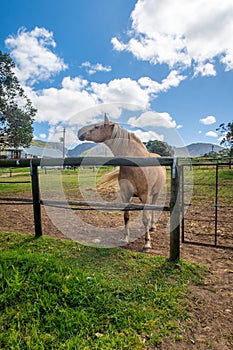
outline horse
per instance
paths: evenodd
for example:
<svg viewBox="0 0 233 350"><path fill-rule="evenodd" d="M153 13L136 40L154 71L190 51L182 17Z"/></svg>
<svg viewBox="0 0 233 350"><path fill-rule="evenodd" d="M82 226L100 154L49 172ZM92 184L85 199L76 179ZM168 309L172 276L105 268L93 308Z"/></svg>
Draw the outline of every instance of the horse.
<svg viewBox="0 0 233 350"><path fill-rule="evenodd" d="M150 153L138 137L133 133L129 132L117 123L109 120L106 114L105 114L103 122L97 123L82 127L78 132L78 137L80 141L92 141L96 143L104 143L112 152L114 156L119 157L123 156L144 157L159 157L159 154ZM146 167L128 166L120 166L118 176L118 180L120 191L121 200L125 203L129 203L133 197L138 197L143 204L155 204L158 197L166 182L166 170L164 166L150 166ZM143 251L149 251L152 247L150 231L151 232L155 231L155 226L154 211L152 211L152 215L149 210L143 210L143 222L145 230L145 241ZM130 218L129 211L125 210L124 213L124 218L125 230L123 240L125 244L130 242L129 220Z"/></svg>

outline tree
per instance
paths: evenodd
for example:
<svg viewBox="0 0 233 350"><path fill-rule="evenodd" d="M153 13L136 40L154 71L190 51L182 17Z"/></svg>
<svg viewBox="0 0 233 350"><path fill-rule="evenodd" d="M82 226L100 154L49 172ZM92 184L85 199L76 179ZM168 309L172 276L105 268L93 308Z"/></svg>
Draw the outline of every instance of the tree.
<svg viewBox="0 0 233 350"><path fill-rule="evenodd" d="M224 145L229 148L229 156L232 157L233 157L233 122L226 123L228 124L223 123L218 126L220 127L216 129L223 137L221 141L220 142L221 145Z"/></svg>
<svg viewBox="0 0 233 350"><path fill-rule="evenodd" d="M7 147L11 147L16 148L20 146L28 147L32 141L33 133L33 118L37 111L32 105L31 101L29 99L25 94L14 72L15 65L9 54L4 54L0 49L0 149L4 149Z"/></svg>
<svg viewBox="0 0 233 350"><path fill-rule="evenodd" d="M149 141L144 143L147 148L149 152L154 153L156 153L160 155L161 156L173 156L173 152L174 154L172 147L165 142L160 141L156 140L151 141L151 140Z"/></svg>

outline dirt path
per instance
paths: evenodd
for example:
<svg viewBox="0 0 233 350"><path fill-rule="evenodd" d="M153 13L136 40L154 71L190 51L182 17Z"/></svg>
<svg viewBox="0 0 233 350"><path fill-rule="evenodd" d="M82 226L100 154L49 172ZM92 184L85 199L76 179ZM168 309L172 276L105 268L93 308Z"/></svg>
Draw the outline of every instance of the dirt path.
<svg viewBox="0 0 233 350"><path fill-rule="evenodd" d="M181 247L181 257L187 260L203 264L207 266L210 272L203 285L192 287L191 292L192 307L197 321L189 330L182 323L183 335L181 341L174 343L168 340L165 341L157 348L163 350L171 350L169 349L184 350L194 349L203 350L213 349L216 350L227 350L233 348L233 274L233 251L214 248L208 248L183 244ZM32 205L0 205L0 231L11 231L34 234ZM166 213L163 213L158 223L157 227L158 233L153 235L153 245L154 249L152 253L167 256L169 255L169 236L165 229L164 222L167 221ZM66 238L53 224L42 206L43 230L45 235L61 238ZM108 214L104 213L88 212L82 212L82 220L88 222L93 222L97 227L102 225ZM126 248L138 251L142 250L143 244L143 238L140 238ZM109 221L109 226L115 226L117 221L121 221L123 216L119 215ZM146 350L153 350L153 348L149 348Z"/></svg>

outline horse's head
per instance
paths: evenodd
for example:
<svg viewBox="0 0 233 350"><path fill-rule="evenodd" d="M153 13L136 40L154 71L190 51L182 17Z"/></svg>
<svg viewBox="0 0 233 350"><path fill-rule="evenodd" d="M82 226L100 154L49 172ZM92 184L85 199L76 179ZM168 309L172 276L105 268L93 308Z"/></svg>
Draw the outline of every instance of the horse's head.
<svg viewBox="0 0 233 350"><path fill-rule="evenodd" d="M111 139L112 132L114 127L115 123L109 121L105 113L104 122L95 124L92 124L88 126L85 126L78 131L78 137L80 141L92 141L98 143Z"/></svg>

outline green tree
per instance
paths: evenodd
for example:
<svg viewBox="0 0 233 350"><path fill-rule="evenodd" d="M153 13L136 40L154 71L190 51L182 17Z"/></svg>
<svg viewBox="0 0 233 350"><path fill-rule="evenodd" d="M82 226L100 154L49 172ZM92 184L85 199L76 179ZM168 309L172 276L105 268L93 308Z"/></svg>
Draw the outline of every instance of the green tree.
<svg viewBox="0 0 233 350"><path fill-rule="evenodd" d="M0 149L3 149L7 147L12 147L16 148L20 146L29 146L32 140L33 134L33 118L37 111L32 105L32 103L26 95L17 78L14 71L15 65L9 54L5 54L0 51Z"/></svg>
<svg viewBox="0 0 233 350"><path fill-rule="evenodd" d="M228 124L223 123L218 126L220 127L216 129L221 135L223 137L221 141L220 142L221 145L225 145L228 149L229 147L229 156L232 157L233 157L233 122L226 123Z"/></svg>
<svg viewBox="0 0 233 350"><path fill-rule="evenodd" d="M160 155L161 156L173 156L174 152L171 146L169 145L165 142L157 140L151 140L149 141L144 143L147 148L149 152L154 153L156 153Z"/></svg>

